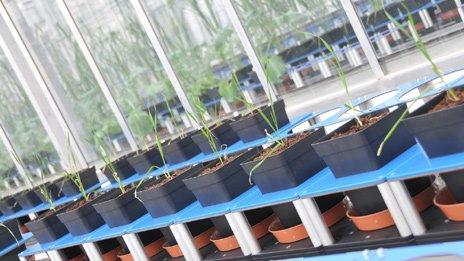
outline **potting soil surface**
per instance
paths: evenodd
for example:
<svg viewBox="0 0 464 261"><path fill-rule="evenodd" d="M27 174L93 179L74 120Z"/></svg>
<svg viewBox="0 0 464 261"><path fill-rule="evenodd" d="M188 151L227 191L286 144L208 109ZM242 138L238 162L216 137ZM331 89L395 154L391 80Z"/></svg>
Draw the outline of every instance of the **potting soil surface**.
<svg viewBox="0 0 464 261"><path fill-rule="evenodd" d="M458 100L453 100L449 94L445 94L442 100L436 105L431 109L427 112L429 113L438 111L457 106L464 104L464 89L454 89L454 94L457 96Z"/></svg>
<svg viewBox="0 0 464 261"><path fill-rule="evenodd" d="M244 153L238 153L227 157L226 159L221 162L222 161L218 161L216 165L211 167L207 168L198 175L199 176L207 175L212 173L216 171L234 160L243 154Z"/></svg>
<svg viewBox="0 0 464 261"><path fill-rule="evenodd" d="M384 117L389 114L389 111L385 111L376 116L370 115L364 116L359 119L362 123L362 125L359 125L358 121L356 119L355 124L353 124L350 128L350 129L344 132L338 132L334 133L331 139L335 139L343 136L347 136L356 133L365 129L377 122Z"/></svg>
<svg viewBox="0 0 464 261"><path fill-rule="evenodd" d="M286 150L301 140L308 136L312 132L302 132L298 134L288 138L282 143L283 145L278 148L274 150L273 149L277 144L273 146L267 148L261 151L252 161L260 161L264 159L269 156L277 155ZM273 155L268 155L272 152Z"/></svg>
<svg viewBox="0 0 464 261"><path fill-rule="evenodd" d="M151 185L146 189L156 188L160 187L172 180L176 177L181 175L186 172L190 169L190 167L186 167L186 168L179 169L174 171L175 172L170 173L170 178L166 177L166 175L162 175L162 177L158 179Z"/></svg>

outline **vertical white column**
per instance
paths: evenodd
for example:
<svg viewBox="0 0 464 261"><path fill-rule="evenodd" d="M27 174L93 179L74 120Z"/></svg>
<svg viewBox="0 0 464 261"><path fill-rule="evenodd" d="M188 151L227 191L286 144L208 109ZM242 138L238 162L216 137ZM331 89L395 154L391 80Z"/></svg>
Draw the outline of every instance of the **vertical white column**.
<svg viewBox="0 0 464 261"><path fill-rule="evenodd" d="M464 9L463 11L464 4L462 4L460 0L454 0L456 4L457 8L458 11L461 18L462 22L464 22Z"/></svg>
<svg viewBox="0 0 464 261"><path fill-rule="evenodd" d="M261 63L253 46L247 34L245 29L242 24L234 6L232 0L222 0L230 20L249 58L254 70L257 74L258 78L261 83L266 94L271 100L276 101L276 92L274 86L268 80L264 68Z"/></svg>
<svg viewBox="0 0 464 261"><path fill-rule="evenodd" d="M374 49L369 39L369 38L364 29L362 22L359 18L351 1L352 0L341 0L342 5L353 29L357 37L369 63L373 71L378 78L385 76L385 74L378 60Z"/></svg>
<svg viewBox="0 0 464 261"><path fill-rule="evenodd" d="M109 87L101 72L101 71L91 53L90 49L84 39L82 33L81 33L64 0L56 0L59 9L61 13L64 17L67 24L70 29L72 34L78 45L96 80L109 105L109 106L121 128L123 133L129 144L132 150L137 150L138 146L134 136L130 129L130 127L116 101L113 96Z"/></svg>

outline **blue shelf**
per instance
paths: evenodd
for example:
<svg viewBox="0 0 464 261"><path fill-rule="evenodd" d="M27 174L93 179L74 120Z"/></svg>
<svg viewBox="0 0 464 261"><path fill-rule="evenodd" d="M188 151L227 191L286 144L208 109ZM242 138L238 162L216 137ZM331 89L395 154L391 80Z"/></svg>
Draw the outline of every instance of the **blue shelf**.
<svg viewBox="0 0 464 261"><path fill-rule="evenodd" d="M277 204L289 202L297 199L298 197L297 193L300 187L279 191L263 194L260 191L256 185L252 188L244 193L238 198L236 198L237 203L231 208L232 212L239 212L263 207Z"/></svg>
<svg viewBox="0 0 464 261"><path fill-rule="evenodd" d="M32 238L32 232L31 234L30 232L23 235L22 239L18 240L18 242L11 245L5 248L0 251L0 257L1 257L7 254L20 246L24 244L29 240Z"/></svg>

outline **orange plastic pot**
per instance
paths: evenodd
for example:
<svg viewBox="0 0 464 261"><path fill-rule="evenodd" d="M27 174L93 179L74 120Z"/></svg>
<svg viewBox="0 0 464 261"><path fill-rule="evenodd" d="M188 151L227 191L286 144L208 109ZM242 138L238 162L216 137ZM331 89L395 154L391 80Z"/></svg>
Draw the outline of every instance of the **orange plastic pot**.
<svg viewBox="0 0 464 261"><path fill-rule="evenodd" d="M148 257L152 257L161 252L162 250L163 252L163 246L165 242L165 238L161 238L151 243L144 247L144 250L147 256ZM128 253L126 254L122 254L118 255L118 258L122 261L135 261L135 260L131 254L132 253Z"/></svg>
<svg viewBox="0 0 464 261"><path fill-rule="evenodd" d="M103 254L102 255L103 260L106 261L114 261L118 260L118 253L122 250L122 246L119 246Z"/></svg>
<svg viewBox="0 0 464 261"><path fill-rule="evenodd" d="M301 224L288 228L283 228L279 220L277 219L270 225L269 230L279 242L287 244L302 240L309 236L303 224ZM333 225L345 217L346 209L344 199L337 204L322 214L325 222L329 227Z"/></svg>
<svg viewBox="0 0 464 261"><path fill-rule="evenodd" d="M210 239L215 245L219 251L224 252L233 250L239 248L239 245L235 235L232 235L224 238L220 238L216 230L212 235ZM259 239L268 233L268 228L273 221L276 220L276 216L273 214L253 226L252 227L252 231L255 238Z"/></svg>
<svg viewBox="0 0 464 261"><path fill-rule="evenodd" d="M360 216L355 213L350 209L349 209L346 214L353 222L358 229L362 231L370 231L377 230L389 227L395 224L393 219L388 209L368 215ZM418 212L422 212L433 204L433 200L435 193L434 187L435 186L431 185L418 194L412 198L414 204Z"/></svg>
<svg viewBox="0 0 464 261"><path fill-rule="evenodd" d="M434 200L434 204L444 213L447 218L453 221L464 221L464 203L457 203L450 192L449 192L447 188L443 189L435 196Z"/></svg>
<svg viewBox="0 0 464 261"><path fill-rule="evenodd" d="M210 238L213 233L216 229L213 227L194 237L194 242L197 249L200 249L211 243ZM171 257L179 257L183 256L183 254L178 244L170 246L169 247L166 241L163 245L163 247L168 253Z"/></svg>
<svg viewBox="0 0 464 261"><path fill-rule="evenodd" d="M68 260L69 261L78 261L87 260L84 258L86 258L85 254L82 254L80 255Z"/></svg>

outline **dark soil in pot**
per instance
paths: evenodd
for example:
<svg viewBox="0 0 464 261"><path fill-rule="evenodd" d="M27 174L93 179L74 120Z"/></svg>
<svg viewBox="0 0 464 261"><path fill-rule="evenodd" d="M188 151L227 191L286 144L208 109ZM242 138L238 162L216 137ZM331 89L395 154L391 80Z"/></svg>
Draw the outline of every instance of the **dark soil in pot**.
<svg viewBox="0 0 464 261"><path fill-rule="evenodd" d="M386 109L382 110L360 117L363 124L361 128L355 119L353 119L336 130L323 138L312 145L317 153L325 162L337 178L353 175L364 172L376 170L382 167L410 147L415 144L414 138L401 123L384 147L381 155L377 157L377 151L384 138L406 108L404 104L391 112Z"/></svg>
<svg viewBox="0 0 464 261"><path fill-rule="evenodd" d="M269 121L274 125L272 114L272 110L270 106L264 106L259 109L262 111L262 114L256 109L251 113L231 122L230 125L231 127L243 142L248 142L262 138L266 137L265 128L269 133L273 133L273 128L270 127L267 121L263 117L263 113ZM285 110L285 104L282 99L273 104L274 108L273 108L278 129L282 127L289 123L289 120Z"/></svg>
<svg viewBox="0 0 464 261"><path fill-rule="evenodd" d="M344 192L349 198L353 205L353 210L359 215L368 215L382 211L388 208L387 207L377 187L375 186L349 191ZM410 179L404 181L409 193L412 197L416 195L424 190L431 185L431 181L429 177L422 177L418 178Z"/></svg>
<svg viewBox="0 0 464 261"><path fill-rule="evenodd" d="M433 158L446 155L463 152L464 150L464 116L464 89L456 89L455 92L460 98L460 102L452 102L444 92L432 99L410 114L408 118L403 121L407 128L414 136L422 148L429 158Z"/></svg>
<svg viewBox="0 0 464 261"><path fill-rule="evenodd" d="M63 205L58 207L54 210L49 210L42 213L38 218L25 224L37 240L41 244L54 241L58 239L68 233L68 231L64 224L60 222L57 216L58 214L63 213L67 205Z"/></svg>
<svg viewBox="0 0 464 261"><path fill-rule="evenodd" d="M266 208L260 208L256 209L248 210L244 212L247 219L251 227L257 224L265 219L274 213L273 211L274 210L269 207L264 207ZM219 234L219 237L224 238L233 235L233 232L225 216L217 216L219 217L210 218Z"/></svg>
<svg viewBox="0 0 464 261"><path fill-rule="evenodd" d="M454 171L440 174L441 178L445 181L447 187L453 196L457 203L464 203L464 170L457 170L459 171Z"/></svg>
<svg viewBox="0 0 464 261"><path fill-rule="evenodd" d="M245 171L242 169L240 164L257 153L257 149L252 149L246 152L231 155L224 159L223 162L215 161L206 166L204 170L196 176L182 180L188 188L193 193L202 206L209 206L230 201L251 187L249 183L249 178Z"/></svg>
<svg viewBox="0 0 464 261"><path fill-rule="evenodd" d="M91 232L103 225L105 223L103 219L93 206L95 204L113 198L118 195L118 190L113 190L104 194L99 194L95 193L91 194L88 202L83 199L72 204L62 213L58 214L58 217L62 223L66 226L69 232L74 236L86 234Z"/></svg>
<svg viewBox="0 0 464 261"><path fill-rule="evenodd" d="M198 133L196 132L186 136L182 138L180 137L174 140L163 146L164 153L165 157L167 163L171 165L177 164L185 161L199 154L201 151L197 144L193 141L192 136Z"/></svg>
<svg viewBox="0 0 464 261"><path fill-rule="evenodd" d="M0 211L5 215L11 215L21 210L22 208L13 196L9 196L4 198L0 201Z"/></svg>
<svg viewBox="0 0 464 261"><path fill-rule="evenodd" d="M93 206L103 219L107 225L111 228L129 224L130 223L147 213L145 208L139 200L135 198L134 191L135 193L135 187L130 188L126 188L126 192L122 193L118 188L114 198L104 201L93 204Z"/></svg>
<svg viewBox="0 0 464 261"><path fill-rule="evenodd" d="M203 169L203 166L200 164L196 166L177 170L170 173L171 177L170 179L163 175L156 179L155 177L145 182L137 191L137 195L141 200L152 217L159 217L176 213L195 201L195 198L191 191L190 192L182 181L182 179L195 175Z"/></svg>
<svg viewBox="0 0 464 261"><path fill-rule="evenodd" d="M126 179L136 174L136 172L132 166L128 162L127 158L119 158L119 159L112 162L114 168L119 178L122 180ZM103 174L107 177L110 182L112 183L116 182L113 176L113 174L109 166L105 166L102 170Z"/></svg>
<svg viewBox="0 0 464 261"><path fill-rule="evenodd" d="M218 151L224 148L224 146L229 146L237 142L240 139L230 126L230 120L222 122L220 125L210 127L210 131L211 131L214 137L213 137L216 147ZM199 133L192 135L192 139L204 154L209 154L213 153L213 151L207 138L199 130Z"/></svg>
<svg viewBox="0 0 464 261"><path fill-rule="evenodd" d="M36 192L40 188L35 188L27 190L26 190L16 195L15 198L17 202L21 207L23 209L29 209L37 206L41 204L42 204L42 202Z"/></svg>
<svg viewBox="0 0 464 261"><path fill-rule="evenodd" d="M15 220L8 220L10 221L3 222L3 225L7 227L0 226L0 249L2 249L6 248L6 247L16 243L16 239L17 240L19 241L22 237L19 229L18 222Z"/></svg>
<svg viewBox="0 0 464 261"><path fill-rule="evenodd" d="M241 164L243 168L249 176L251 174L253 182L256 184L262 193L268 193L298 186L300 184L317 173L325 167L324 163L318 156L311 146L311 144L325 135L323 128L311 133L307 132L303 132L290 137L285 140L284 146L273 151L272 156L268 156L274 147L270 147L262 151L257 157L253 157ZM262 161L262 164L252 172L253 168Z"/></svg>
<svg viewBox="0 0 464 261"><path fill-rule="evenodd" d="M203 219L201 220L193 221L187 223L187 226L193 238L200 234L213 227L213 224L210 219ZM164 228L160 228L160 230L166 240L167 244L170 246L177 244L176 240L169 227L162 227Z"/></svg>
<svg viewBox="0 0 464 261"><path fill-rule="evenodd" d="M134 171L141 175L143 175L153 166L163 166L163 162L160 154L157 148L153 147L145 151L142 151L138 153L137 154L127 158L127 160L132 167Z"/></svg>
<svg viewBox="0 0 464 261"><path fill-rule="evenodd" d="M81 171L79 171L80 178L84 188L87 190L95 185L99 183L99 181L95 170L95 166L91 167ZM63 194L69 197L74 196L80 193L79 189L77 187L74 183L74 182L70 180L65 177L62 181L58 183L61 186Z"/></svg>
<svg viewBox="0 0 464 261"><path fill-rule="evenodd" d="M48 192L52 200L53 201L62 196L61 190L59 186L57 184L53 183L49 184L47 184L46 183L45 188ZM45 203L46 204L48 203L47 199L44 196L40 190L41 189L36 189L35 191L36 195L40 198L41 202Z"/></svg>

